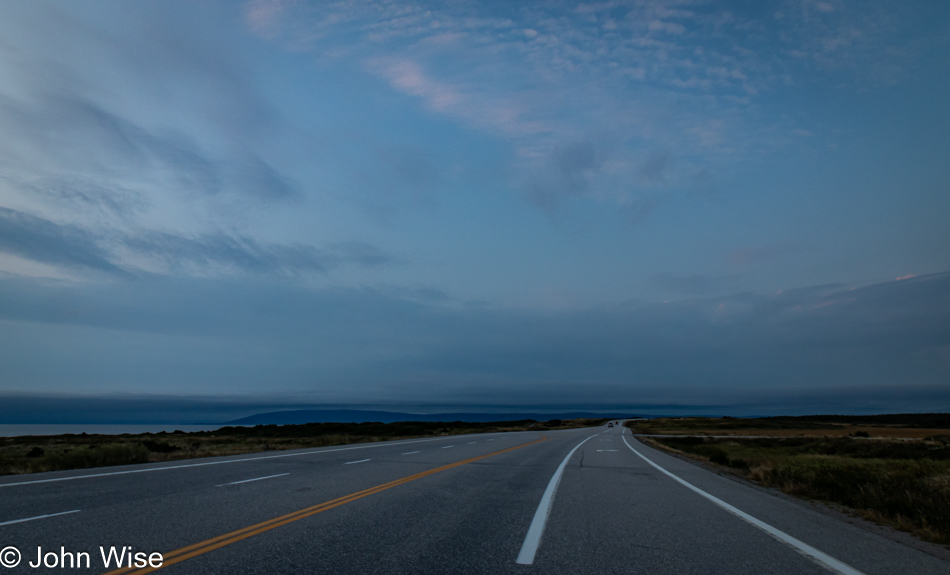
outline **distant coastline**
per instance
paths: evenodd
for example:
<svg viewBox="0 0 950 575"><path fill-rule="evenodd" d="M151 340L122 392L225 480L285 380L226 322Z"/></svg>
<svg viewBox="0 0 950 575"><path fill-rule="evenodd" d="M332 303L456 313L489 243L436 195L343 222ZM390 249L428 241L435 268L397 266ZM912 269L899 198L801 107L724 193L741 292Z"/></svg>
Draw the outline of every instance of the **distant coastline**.
<svg viewBox="0 0 950 575"><path fill-rule="evenodd" d="M575 411L571 412L549 413L530 412L492 413L453 412L449 413L415 413L348 409L324 410L291 410L261 413L227 422L226 425L296 425L317 422L351 423L372 422L392 423L409 421L442 422L488 422L530 420L541 421L589 418L622 419L641 416L617 411L611 412Z"/></svg>
<svg viewBox="0 0 950 575"><path fill-rule="evenodd" d="M131 434L169 432L180 430L186 432L218 430L223 424L193 425L149 424L0 424L0 437L35 436L70 434L97 434L110 435Z"/></svg>

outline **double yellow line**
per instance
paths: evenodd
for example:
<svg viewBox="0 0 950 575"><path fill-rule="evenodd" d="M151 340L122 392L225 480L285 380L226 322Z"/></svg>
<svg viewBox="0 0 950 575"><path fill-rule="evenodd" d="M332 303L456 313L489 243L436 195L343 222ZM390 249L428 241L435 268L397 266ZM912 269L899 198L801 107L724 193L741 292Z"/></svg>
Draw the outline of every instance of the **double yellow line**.
<svg viewBox="0 0 950 575"><path fill-rule="evenodd" d="M267 531L334 508L376 493L450 469L493 456L545 441L547 437L543 436L540 439L487 454L467 459L402 478L287 514L166 553L162 567L123 568L107 572L102 575L112 575L129 574L142 575L189 559Z"/></svg>

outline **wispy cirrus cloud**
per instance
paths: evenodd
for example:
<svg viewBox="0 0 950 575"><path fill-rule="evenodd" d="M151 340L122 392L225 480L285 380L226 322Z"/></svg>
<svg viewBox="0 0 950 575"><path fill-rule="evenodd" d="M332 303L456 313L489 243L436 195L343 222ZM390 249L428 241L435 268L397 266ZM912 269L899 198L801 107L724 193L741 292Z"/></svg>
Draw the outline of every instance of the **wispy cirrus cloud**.
<svg viewBox="0 0 950 575"><path fill-rule="evenodd" d="M261 242L250 237L219 232L189 236L155 230L141 229L125 232L117 230L95 231L71 223L57 222L36 215L0 207L0 253L8 253L30 261L86 272L98 272L125 277L146 273L197 275L262 274L296 275L317 273L322 274L343 266L372 267L393 264L398 260L386 251L368 243L356 241L336 242L320 247L300 243L282 244Z"/></svg>
<svg viewBox="0 0 950 575"><path fill-rule="evenodd" d="M60 224L29 214L0 207L0 252L5 252L36 262L124 275L126 272L112 261L111 255L99 242L96 234L78 226L69 224Z"/></svg>
<svg viewBox="0 0 950 575"><path fill-rule="evenodd" d="M298 182L288 174L279 154L272 153L266 144L269 130L281 122L233 53L228 54L220 31L192 34L190 29L201 17L200 10L189 19L146 7L109 14L123 24L112 26L92 14L41 1L27 6L10 7L0 30L7 42L0 53L0 199L0 205L22 211L48 213L58 222L88 229L105 225L123 231L160 224L194 234L208 224L207 214L299 201L303 193Z"/></svg>
<svg viewBox="0 0 950 575"><path fill-rule="evenodd" d="M0 142L4 158L0 162L7 174L25 179L37 174L59 173L61 181L67 178L118 181L128 180L133 174L138 181L149 181L154 185L171 184L171 188L186 194L209 195L230 192L268 200L292 198L298 195L292 184L267 161L249 149L238 149L222 153L205 149L185 133L152 131L94 101L72 95L36 94L30 101L0 96L0 124L8 136ZM34 160L43 156L42 166Z"/></svg>

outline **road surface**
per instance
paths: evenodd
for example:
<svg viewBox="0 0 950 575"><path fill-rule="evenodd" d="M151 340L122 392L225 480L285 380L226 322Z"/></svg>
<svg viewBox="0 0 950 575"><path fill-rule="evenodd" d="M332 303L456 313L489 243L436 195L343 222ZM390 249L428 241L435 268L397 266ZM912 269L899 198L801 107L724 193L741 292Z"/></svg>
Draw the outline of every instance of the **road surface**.
<svg viewBox="0 0 950 575"><path fill-rule="evenodd" d="M148 553L161 553L162 573L177 574L565 574L641 573L646 574L941 574L950 574L948 562L814 510L810 507L718 475L640 444L625 429L603 427L577 430L468 435L20 476L0 477L0 559L11 564L19 552L19 564L0 573L146 573ZM146 567L116 570L114 554L107 568L101 555L113 548L138 558Z"/></svg>

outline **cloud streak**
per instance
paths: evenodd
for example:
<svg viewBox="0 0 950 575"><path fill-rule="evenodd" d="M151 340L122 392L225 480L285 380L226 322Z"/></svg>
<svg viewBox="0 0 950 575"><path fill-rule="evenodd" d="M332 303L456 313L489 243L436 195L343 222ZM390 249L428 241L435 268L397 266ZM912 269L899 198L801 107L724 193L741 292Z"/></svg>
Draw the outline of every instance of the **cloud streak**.
<svg viewBox="0 0 950 575"><path fill-rule="evenodd" d="M802 397L822 394L822 388L885 388L896 394L904 386L940 386L950 362L950 313L946 298L950 285L950 273L881 283L850 290L823 285L767 297L747 293L620 307L611 306L551 314L510 308L474 307L458 301L417 297L409 292L378 289L319 289L257 281L236 283L229 279L177 279L160 282L122 282L102 291L55 282L5 278L0 283L0 318L36 327L19 331L70 339L89 329L119 330L133 340L148 340L165 352L174 349L197 371L181 380L210 393L226 383L232 391L255 380L247 374L235 377L236 359L249 353L256 363L270 366L290 391L330 394L340 401L355 401L370 394L378 400L425 401L426 382L438 386L440 399L489 402L498 393L509 399L538 393L567 401L637 402L644 399L674 399L687 393L700 404L778 397L794 387ZM54 353L51 360L63 370L76 363L98 362ZM129 356L122 361L149 363L138 353L120 346ZM36 371L21 359L3 358L19 370ZM0 322L0 341L8 336L11 324Z"/></svg>
<svg viewBox="0 0 950 575"><path fill-rule="evenodd" d="M28 214L0 207L0 251L10 253L36 262L82 268L113 274L124 274L123 270L112 262L110 255L99 243L99 238L94 234L77 226L60 224Z"/></svg>
<svg viewBox="0 0 950 575"><path fill-rule="evenodd" d="M290 275L312 273L324 274L332 269L344 266L373 267L396 263L396 258L371 244L360 242L336 242L321 248L298 243L286 245L260 242L248 237L231 235L219 232L190 237L152 230L140 230L134 233L98 233L70 224L59 223L23 212L0 207L0 251L38 262L107 273L122 276L142 272L158 265L157 271L184 273L240 273Z"/></svg>

